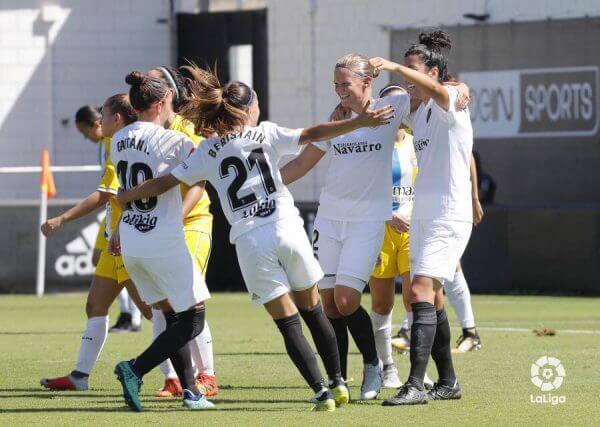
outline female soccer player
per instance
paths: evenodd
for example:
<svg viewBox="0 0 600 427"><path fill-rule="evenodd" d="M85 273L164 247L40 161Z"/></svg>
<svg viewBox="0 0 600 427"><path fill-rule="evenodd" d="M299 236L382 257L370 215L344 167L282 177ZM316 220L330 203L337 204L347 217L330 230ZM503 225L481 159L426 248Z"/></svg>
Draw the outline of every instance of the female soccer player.
<svg viewBox="0 0 600 427"><path fill-rule="evenodd" d="M203 192L199 201L193 205L191 196L186 198L190 187L182 183L181 190L184 201L183 209L184 213L184 228L186 244L194 260L205 278L207 266L212 244L212 215L210 211L210 200L207 192ZM166 121L162 124L165 128L181 132L193 141L196 147L203 139L195 134L194 125L177 113L189 99L190 95L185 79L177 69L169 66L160 66L152 69L148 72L149 76L160 79L171 92L172 102L164 105ZM203 394L209 397L214 396L218 393L218 387L214 371L214 361L211 331L207 319L202 331L190 345L194 367L198 371L197 380L201 383ZM155 397L164 397L181 396L182 392L180 382L171 362L167 360L159 365L165 377L164 386L155 393ZM153 309L153 337L155 338L163 332L166 326L165 319L160 310Z"/></svg>
<svg viewBox="0 0 600 427"><path fill-rule="evenodd" d="M80 108L75 115L75 122L77 130L88 140L95 144L100 144L102 141L101 152L101 163L103 168L110 151L110 138L103 136L101 121L102 116L99 110L95 107L87 105ZM115 324L109 328L109 332L137 332L141 330L141 313L129 295L125 287L118 295L120 310L120 314ZM92 256L92 265L97 266L101 253L107 246L108 239L105 233L106 227L106 216L101 222L94 246L94 250Z"/></svg>
<svg viewBox="0 0 600 427"><path fill-rule="evenodd" d="M456 112L455 105L457 90L442 84L447 70L447 61L441 51L450 47L450 39L442 30L428 34L422 33L419 38L419 43L409 48L405 55L405 66L380 58L369 60L376 76L382 70L398 73L407 81L415 85L415 89L422 102L411 121L419 172L415 185L415 198L410 230L411 276L411 298L413 313L412 338L410 354L411 368L408 380L400 389L397 395L383 403L390 406L425 403L429 400L459 399L461 394L452 363L450 347L450 330L446 313L443 306L443 283L453 279L456 267L470 236L472 225L472 211L469 176L469 168L473 137L469 113L467 109ZM425 394L423 382L429 356L434 359L440 377L433 389Z"/></svg>
<svg viewBox="0 0 600 427"><path fill-rule="evenodd" d="M190 409L208 409L214 407L202 394L196 382L188 343L201 333L204 326L205 309L204 302L210 296L201 272L186 245L182 217L182 196L178 187L161 196L138 200L128 205L122 216L118 229L111 238L113 242L118 241L122 244L122 257L129 274L138 284L138 289L144 301L162 310L166 320L167 327L142 354L130 362L124 361L117 364L115 372L122 385L125 401L135 411L142 410L139 395L143 376L169 357L183 386L183 405ZM131 86L129 94L132 106L138 111L139 120L123 128L112 137L111 153L122 189L134 186L139 182L167 172L186 158L194 148L193 142L180 132L165 129L162 125L171 111L166 107L172 104L172 93L160 79L135 71L127 75L125 81ZM114 243L109 249L118 252ZM194 187L203 188L203 183Z"/></svg>
<svg viewBox="0 0 600 427"><path fill-rule="evenodd" d="M260 111L256 93L242 82L231 82L222 86L215 74L193 67L192 72L195 78L194 96L181 114L203 130L219 135L208 139L181 165L165 176L147 181L136 188L119 195L120 204L157 196L182 182L193 184L206 179L216 188L226 215L232 227L230 238L235 245L242 273L253 302L264 306L275 322L283 337L288 354L314 392L315 410L331 411L348 401L348 391L342 380L334 333L321 308L315 284L322 276L322 271L314 258L291 194L282 182L277 166L280 157L287 154L297 154L302 145L312 141L328 139L364 126L385 125L392 117L392 107L388 106L374 111L368 110L368 103L354 119L323 124L309 128L292 130L267 122L257 124ZM310 330L329 377L331 392L326 386L319 371L314 354L302 332L298 311L305 321Z"/></svg>
<svg viewBox="0 0 600 427"><path fill-rule="evenodd" d="M43 378L39 381L44 387L55 390L87 390L89 376L106 340L108 329L108 309L124 286L126 285L134 300L143 311L147 318L151 317L150 308L141 301L123 265L121 258L113 256L105 249L101 255L93 277L86 305L87 325L82 338L76 367L69 375L52 379ZM117 224L120 208L114 197L119 187L114 167L108 158L106 164L104 174L97 190L77 205L59 216L48 220L41 227L42 233L47 236L59 229L66 223L86 215L105 205L109 206L107 215L106 234L110 234ZM137 114L130 104L126 94L117 94L107 99L103 107L102 126L104 135L109 137L117 130L137 120Z"/></svg>
<svg viewBox="0 0 600 427"><path fill-rule="evenodd" d="M382 385L382 371L377 353L371 319L361 304L361 295L375 265L383 239L385 222L390 216L392 174L390 166L396 133L400 123L410 114L410 102L407 94L371 100L373 75L367 59L357 54L350 54L338 59L334 69L334 81L336 93L341 98L341 106L350 109L355 116L370 103L374 108L389 104L395 108L395 117L387 124L371 128L362 128L330 140L311 144L296 158L283 167L281 171L284 184L294 182L308 172L327 152L331 152L331 159L320 198L313 234L313 249L326 275L318 284L325 310L336 333L343 373L346 378L348 344L347 327L362 355L364 364L361 400L375 399Z"/></svg>

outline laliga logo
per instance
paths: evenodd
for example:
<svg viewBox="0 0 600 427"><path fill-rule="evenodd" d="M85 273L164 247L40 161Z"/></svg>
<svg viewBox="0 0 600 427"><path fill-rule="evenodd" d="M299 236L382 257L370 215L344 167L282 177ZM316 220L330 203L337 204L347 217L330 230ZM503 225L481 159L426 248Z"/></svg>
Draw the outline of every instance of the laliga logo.
<svg viewBox="0 0 600 427"><path fill-rule="evenodd" d="M547 392L559 389L563 383L566 373L564 368L559 359L548 356L542 356L531 365L531 382L542 391ZM566 402L566 397L549 394L535 396L531 395L530 398L531 403L550 403L553 405Z"/></svg>

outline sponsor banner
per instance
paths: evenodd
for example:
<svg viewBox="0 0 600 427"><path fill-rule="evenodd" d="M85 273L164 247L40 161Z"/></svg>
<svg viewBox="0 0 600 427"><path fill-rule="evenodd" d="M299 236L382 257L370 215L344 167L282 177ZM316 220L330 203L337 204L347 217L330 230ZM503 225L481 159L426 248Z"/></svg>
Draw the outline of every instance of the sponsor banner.
<svg viewBox="0 0 600 427"><path fill-rule="evenodd" d="M582 67L554 68L497 71L461 72L458 78L470 87L473 99L470 110L475 136L479 138L500 138L590 136L597 135L599 124L599 68L595 66Z"/></svg>

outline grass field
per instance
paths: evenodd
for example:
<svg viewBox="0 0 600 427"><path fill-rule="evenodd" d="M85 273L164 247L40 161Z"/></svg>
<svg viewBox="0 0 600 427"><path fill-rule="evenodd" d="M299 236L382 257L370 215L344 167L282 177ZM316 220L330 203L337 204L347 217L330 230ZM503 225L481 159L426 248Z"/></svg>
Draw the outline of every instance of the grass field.
<svg viewBox="0 0 600 427"><path fill-rule="evenodd" d="M178 400L161 400L152 397L152 392L162 384L161 372L156 370L145 377L143 391L144 413L133 413L124 406L119 385L112 372L115 362L135 356L146 346L151 336L151 325L146 321L140 334L111 334L91 378L89 391L59 393L42 390L38 382L40 377L66 374L73 368L85 319L83 293L43 297L15 296L0 296L0 425L111 425L115 426L152 423L187 425L195 424L234 425L378 425L408 423L412 424L483 425L600 425L600 300L596 298L576 298L505 296L474 296L474 306L484 345L483 351L455 356L455 365L463 391L463 399L459 401L439 402L413 408L383 408L380 400L349 405L332 413L312 413L306 400L312 395L285 354L282 342L273 323L262 309L253 307L246 294L216 294L208 305L208 318L213 334L217 374L222 392L214 399L219 411L191 412L182 409ZM555 405L530 403L531 397L544 394L530 382L530 365L544 354L554 356L562 361L567 373L563 385L552 394L565 396L567 403ZM361 359L352 343L349 372L356 380L350 389L357 396L361 377ZM557 336L537 337L530 331L539 324L557 329ZM404 380L408 369L408 355L396 355L395 360ZM389 397L394 390L384 390L379 397ZM429 374L435 379L435 367L430 363ZM402 314L399 309L394 319L399 322ZM458 334L458 328L453 328L453 338Z"/></svg>

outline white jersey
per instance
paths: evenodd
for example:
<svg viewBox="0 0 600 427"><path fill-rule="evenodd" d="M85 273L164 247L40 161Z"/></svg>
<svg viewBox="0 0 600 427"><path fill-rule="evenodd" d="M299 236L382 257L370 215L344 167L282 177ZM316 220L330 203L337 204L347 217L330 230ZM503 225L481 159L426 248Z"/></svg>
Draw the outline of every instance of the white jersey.
<svg viewBox="0 0 600 427"><path fill-rule="evenodd" d="M278 166L279 159L285 155L296 155L300 152L299 139L302 129L289 129L280 127L271 122L262 122L256 127L246 127L238 133L225 136L206 139L187 160L171 172L175 177L186 184L191 185L203 180L209 181L216 189L225 215L231 226L230 239L232 243L242 234L262 225L299 214L291 194L282 181Z"/></svg>
<svg viewBox="0 0 600 427"><path fill-rule="evenodd" d="M194 146L193 142L182 133L165 129L161 126L148 122L137 121L122 129L113 136L111 148L111 157L115 166L121 188L129 189L145 181L165 174L188 157ZM123 212L119 228L122 251L123 255L144 258L152 258L170 256L185 247L185 242L182 215L182 202L180 188L176 186L159 196L133 201Z"/></svg>
<svg viewBox="0 0 600 427"><path fill-rule="evenodd" d="M470 179L470 165L473 142L473 132L468 109L456 111L455 104L458 93L455 88L444 86L449 94L449 111L445 111L433 99L421 104L412 119L414 137L413 141L419 169L415 184L415 199L413 211L413 219L432 219L451 220L472 222L471 188Z"/></svg>
<svg viewBox="0 0 600 427"><path fill-rule="evenodd" d="M405 132L404 140L395 144L392 159L392 211L410 219L412 213L414 198L414 181L418 170L416 158L413 145L413 136Z"/></svg>
<svg viewBox="0 0 600 427"><path fill-rule="evenodd" d="M371 128L361 128L327 141L312 143L318 148L331 154L331 158L319 202L318 215L326 219L346 221L384 221L391 218L392 190L391 192L392 176L390 164L397 129L410 112L409 95L404 94L376 99L371 101L370 109L375 109L392 104L395 109L395 116L389 124Z"/></svg>

